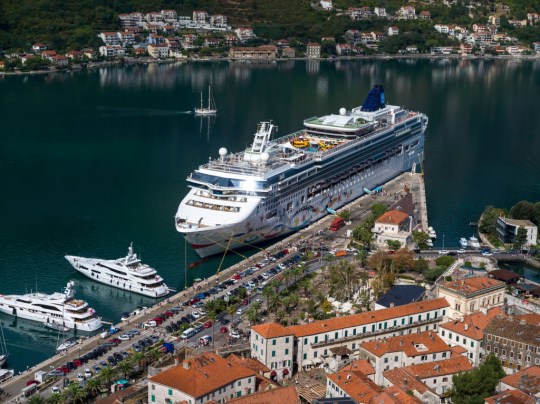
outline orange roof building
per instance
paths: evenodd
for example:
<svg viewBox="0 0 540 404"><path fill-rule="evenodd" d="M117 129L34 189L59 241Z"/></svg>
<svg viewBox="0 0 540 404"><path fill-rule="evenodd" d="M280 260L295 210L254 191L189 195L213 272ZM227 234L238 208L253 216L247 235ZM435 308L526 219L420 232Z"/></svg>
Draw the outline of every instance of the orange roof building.
<svg viewBox="0 0 540 404"><path fill-rule="evenodd" d="M486 404L538 404L537 398L529 395L519 390L512 390L510 391L506 391L491 397L486 398L485 401Z"/></svg>
<svg viewBox="0 0 540 404"><path fill-rule="evenodd" d="M298 404L301 402L298 394L294 386L287 386L289 387L276 388L237 398L227 401L227 403L242 404L277 404L275 403L284 404Z"/></svg>
<svg viewBox="0 0 540 404"><path fill-rule="evenodd" d="M405 221L409 218L409 215L401 211L396 210L393 210L386 212L378 218L375 222L376 223L390 224L399 225Z"/></svg>
<svg viewBox="0 0 540 404"><path fill-rule="evenodd" d="M234 361L229 361L211 352L206 352L197 357L184 361L182 365L176 366L149 378L148 385L148 402L184 402L193 403L205 397L210 397L216 401L224 400L251 394L255 392L256 380L256 373Z"/></svg>
<svg viewBox="0 0 540 404"><path fill-rule="evenodd" d="M424 402L431 401L426 399L426 395L428 396L434 393L441 396L453 388L452 376L459 373L472 370L473 368L469 361L465 358L461 356L456 356L449 359L414 365L394 369L384 372L384 376L383 385L388 386L394 385L406 390L411 390L415 396L419 398Z"/></svg>
<svg viewBox="0 0 540 404"><path fill-rule="evenodd" d="M469 359L474 366L478 366L481 362L483 351L481 348L481 342L483 339L483 332L491 320L495 316L503 314L502 309L497 306L488 310L480 311L462 317L462 319L450 321L439 326L438 333L445 343L453 347L460 347L466 352L465 356Z"/></svg>
<svg viewBox="0 0 540 404"><path fill-rule="evenodd" d="M368 358L369 361L374 364L375 372L374 381L380 385L383 383L383 372L395 368L399 368L415 364L428 363L438 360L451 358L451 348L437 335L435 331L424 332L375 340L363 343L360 347L360 356Z"/></svg>
<svg viewBox="0 0 540 404"><path fill-rule="evenodd" d="M450 306L450 317L453 319L458 319L465 315L471 314L480 310L487 310L493 307L502 306L504 303L504 296L506 287L505 283L485 276L477 276L448 282L437 285L437 295L441 298L446 298Z"/></svg>
<svg viewBox="0 0 540 404"><path fill-rule="evenodd" d="M296 357L296 363L300 368L320 365L324 360L332 355L332 349L338 347L346 348L352 351L358 350L360 343L384 337L391 337L404 333L417 332L437 329L436 324L446 317L446 311L449 306L445 299L433 299L389 308L312 322L307 324L284 327L275 323L268 323L252 327L251 338L251 357L258 360L276 373L279 379L285 368L289 370L285 374L290 375L293 366L292 362Z"/></svg>
<svg viewBox="0 0 540 404"><path fill-rule="evenodd" d="M527 392L531 394L540 394L540 366L535 365L505 377L500 380L500 386L499 390L521 390Z"/></svg>

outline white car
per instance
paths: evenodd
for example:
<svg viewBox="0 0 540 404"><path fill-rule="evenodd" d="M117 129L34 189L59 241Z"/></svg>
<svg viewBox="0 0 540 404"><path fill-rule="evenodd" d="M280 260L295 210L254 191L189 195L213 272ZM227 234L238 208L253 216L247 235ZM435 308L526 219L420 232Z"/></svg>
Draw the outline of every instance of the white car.
<svg viewBox="0 0 540 404"><path fill-rule="evenodd" d="M244 309L241 309L241 308L237 310L236 313L236 314L241 315L244 313Z"/></svg>
<svg viewBox="0 0 540 404"><path fill-rule="evenodd" d="M89 368L85 368L84 373L84 377L87 378L87 379L92 377L92 373L90 369Z"/></svg>
<svg viewBox="0 0 540 404"><path fill-rule="evenodd" d="M201 314L196 311L192 312L192 314L193 318L198 319L201 317Z"/></svg>
<svg viewBox="0 0 540 404"><path fill-rule="evenodd" d="M457 250L457 253L460 254L465 254L466 252L466 250L464 249L461 249Z"/></svg>
<svg viewBox="0 0 540 404"><path fill-rule="evenodd" d="M260 299L256 299L255 302L255 303L262 304L263 302L263 300L259 298Z"/></svg>
<svg viewBox="0 0 540 404"><path fill-rule="evenodd" d="M84 376L80 373L78 373L77 376L77 380L80 382L85 380Z"/></svg>
<svg viewBox="0 0 540 404"><path fill-rule="evenodd" d="M493 253L488 251L485 252L484 253L483 251L482 256L489 256L487 257L493 256Z"/></svg>
<svg viewBox="0 0 540 404"><path fill-rule="evenodd" d="M127 334L123 334L119 336L118 335L118 339L122 341L127 341L131 339L131 335Z"/></svg>
<svg viewBox="0 0 540 404"><path fill-rule="evenodd" d="M52 386L51 389L52 394L60 394L60 389L56 386Z"/></svg>
<svg viewBox="0 0 540 404"><path fill-rule="evenodd" d="M439 255L448 255L449 253L449 251L447 250L439 250Z"/></svg>
<svg viewBox="0 0 540 404"><path fill-rule="evenodd" d="M229 334L229 336L233 338L238 339L240 338L240 334L236 331L231 331Z"/></svg>

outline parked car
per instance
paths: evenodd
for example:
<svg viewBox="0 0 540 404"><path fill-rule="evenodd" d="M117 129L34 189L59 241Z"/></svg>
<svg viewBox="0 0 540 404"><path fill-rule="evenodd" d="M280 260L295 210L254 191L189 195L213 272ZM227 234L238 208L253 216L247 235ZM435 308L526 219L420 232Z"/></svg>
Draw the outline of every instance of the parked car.
<svg viewBox="0 0 540 404"><path fill-rule="evenodd" d="M241 308L237 310L236 313L236 314L241 315L244 313L244 309L241 309Z"/></svg>
<svg viewBox="0 0 540 404"><path fill-rule="evenodd" d="M212 326L212 321L210 320L206 322L205 322L203 326L207 329L207 328L211 328Z"/></svg>
<svg viewBox="0 0 540 404"><path fill-rule="evenodd" d="M224 326L223 325L220 329L221 334L222 333L226 333L228 332L228 328Z"/></svg>
<svg viewBox="0 0 540 404"><path fill-rule="evenodd" d="M233 338L238 339L241 337L239 333L236 331L234 330L229 333L229 336Z"/></svg>
<svg viewBox="0 0 540 404"><path fill-rule="evenodd" d="M123 334L118 337L119 340L124 341L130 340L132 336L129 334Z"/></svg>
<svg viewBox="0 0 540 404"><path fill-rule="evenodd" d="M56 386L52 386L51 389L51 393L54 394L58 394L60 393L60 389Z"/></svg>

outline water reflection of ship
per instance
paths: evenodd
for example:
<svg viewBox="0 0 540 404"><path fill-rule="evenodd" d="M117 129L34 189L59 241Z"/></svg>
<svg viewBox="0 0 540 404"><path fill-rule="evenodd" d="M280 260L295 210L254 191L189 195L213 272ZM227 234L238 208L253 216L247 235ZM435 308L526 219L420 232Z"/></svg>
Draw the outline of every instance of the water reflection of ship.
<svg viewBox="0 0 540 404"><path fill-rule="evenodd" d="M22 342L27 338L34 341L38 340L47 345L54 346L56 342L58 331L33 321L24 319L19 317L14 317L0 313L0 320L6 332L12 332L17 335L18 341ZM71 329L67 332L74 335L78 332Z"/></svg>
<svg viewBox="0 0 540 404"><path fill-rule="evenodd" d="M206 129L206 136L208 142L210 139L210 135L211 129L214 125L216 117L215 115L195 115L200 121L199 133L203 135L203 129ZM203 121L206 121L205 126L207 127L203 128Z"/></svg>

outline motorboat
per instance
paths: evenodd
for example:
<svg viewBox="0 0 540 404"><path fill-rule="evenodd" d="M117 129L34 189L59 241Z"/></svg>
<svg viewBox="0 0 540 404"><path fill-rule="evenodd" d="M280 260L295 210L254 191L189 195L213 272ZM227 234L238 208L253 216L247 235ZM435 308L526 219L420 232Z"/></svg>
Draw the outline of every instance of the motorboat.
<svg viewBox="0 0 540 404"><path fill-rule="evenodd" d="M429 247L433 247L433 243L431 239L429 239L428 241L427 239L426 245Z"/></svg>
<svg viewBox="0 0 540 404"><path fill-rule="evenodd" d="M461 237L459 241L460 245L463 249L467 248L469 246L468 241L465 237Z"/></svg>
<svg viewBox="0 0 540 404"><path fill-rule="evenodd" d="M69 263L78 271L89 278L113 287L155 298L166 296L170 292L162 277L158 275L155 269L146 264L143 264L133 249L133 245L130 244L127 257L111 260L73 256L65 256Z"/></svg>
<svg viewBox="0 0 540 404"><path fill-rule="evenodd" d="M471 236L468 241L468 246L474 249L478 249L480 248L480 244L478 239L474 236Z"/></svg>
<svg viewBox="0 0 540 404"><path fill-rule="evenodd" d="M435 230L434 231L433 227L428 227L428 234L431 239L436 239L437 237Z"/></svg>
<svg viewBox="0 0 540 404"><path fill-rule="evenodd" d="M15 372L13 369L0 369L0 383L4 382L4 381L8 380L14 376Z"/></svg>
<svg viewBox="0 0 540 404"><path fill-rule="evenodd" d="M78 344L79 342L78 338L75 337L71 337L66 339L55 349L59 352L64 351Z"/></svg>
<svg viewBox="0 0 540 404"><path fill-rule="evenodd" d="M74 298L75 292L73 281L69 281L64 289L63 293L56 292L52 294L47 294L39 292L28 293L23 295L0 295L0 312L20 318L36 321L40 323L56 323L68 328L83 331L92 332L102 327L101 319L96 316L94 309L90 308L87 302Z"/></svg>

